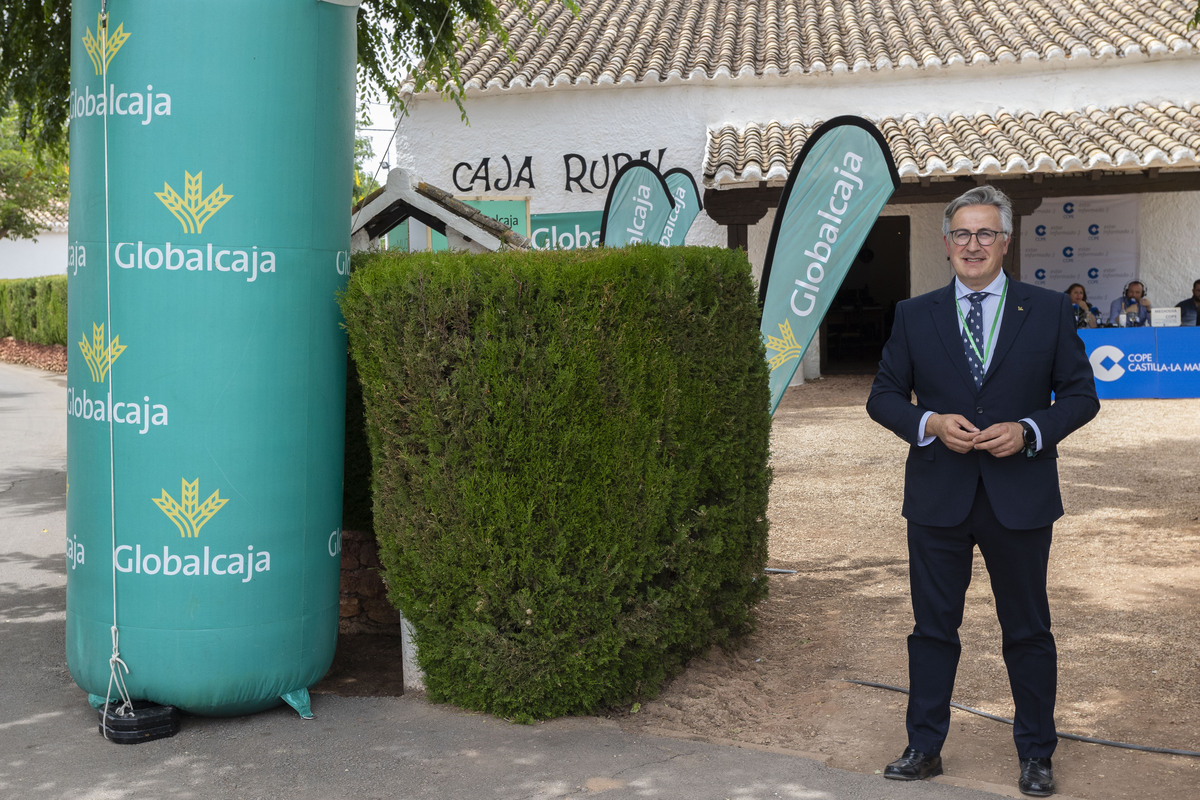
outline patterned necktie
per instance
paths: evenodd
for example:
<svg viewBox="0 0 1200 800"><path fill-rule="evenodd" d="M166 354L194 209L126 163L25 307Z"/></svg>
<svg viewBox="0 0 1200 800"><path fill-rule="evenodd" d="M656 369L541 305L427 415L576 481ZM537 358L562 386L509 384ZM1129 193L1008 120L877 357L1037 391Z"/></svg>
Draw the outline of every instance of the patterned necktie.
<svg viewBox="0 0 1200 800"><path fill-rule="evenodd" d="M965 318L965 323L962 337L969 367L977 389L981 386L984 375L984 367L983 358L986 354L984 348L983 317L982 300L989 294L986 292L975 292L966 296L970 304L970 309Z"/></svg>

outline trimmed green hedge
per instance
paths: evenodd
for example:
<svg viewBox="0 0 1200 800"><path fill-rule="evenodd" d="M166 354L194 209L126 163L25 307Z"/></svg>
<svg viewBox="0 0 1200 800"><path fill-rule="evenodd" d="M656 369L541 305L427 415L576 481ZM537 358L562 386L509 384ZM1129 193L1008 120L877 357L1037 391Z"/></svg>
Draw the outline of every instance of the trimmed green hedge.
<svg viewBox="0 0 1200 800"><path fill-rule="evenodd" d="M753 628L752 607L766 595L769 411L768 376L749 264L739 251L645 246L625 250L412 254L379 253L358 257L342 304L362 385L373 464L374 522L391 599L414 625L429 697L519 720L583 713L652 695L691 657L715 644L730 645Z"/></svg>
<svg viewBox="0 0 1200 800"><path fill-rule="evenodd" d="M0 280L0 337L11 336L19 340L40 344L55 344L66 345L67 331L67 277L62 275L26 279Z"/></svg>

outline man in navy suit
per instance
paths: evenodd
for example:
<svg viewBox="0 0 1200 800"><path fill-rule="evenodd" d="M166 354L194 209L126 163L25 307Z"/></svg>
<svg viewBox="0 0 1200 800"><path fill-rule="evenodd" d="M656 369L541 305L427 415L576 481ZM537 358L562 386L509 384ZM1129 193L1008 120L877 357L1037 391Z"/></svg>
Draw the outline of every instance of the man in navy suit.
<svg viewBox="0 0 1200 800"><path fill-rule="evenodd" d="M976 544L986 562L1002 632L1002 648L1016 708L1014 734L1020 766L1019 789L1028 795L1047 796L1055 791L1051 759L1057 742L1054 715L1058 665L1045 586L1053 522L1063 514L1057 471L1057 443L1098 414L1099 406L1091 367L1075 327L1070 300L1065 294L1011 280L1001 269L1013 228L1010 200L992 186L978 186L951 202L945 211L942 233L956 278L944 288L901 302L866 406L870 417L909 442L902 513L907 520L911 595L915 625L908 639L910 695L906 717L908 744L901 758L886 767L885 778L914 781L942 774L941 750L949 728L951 695L961 648L958 637Z"/></svg>

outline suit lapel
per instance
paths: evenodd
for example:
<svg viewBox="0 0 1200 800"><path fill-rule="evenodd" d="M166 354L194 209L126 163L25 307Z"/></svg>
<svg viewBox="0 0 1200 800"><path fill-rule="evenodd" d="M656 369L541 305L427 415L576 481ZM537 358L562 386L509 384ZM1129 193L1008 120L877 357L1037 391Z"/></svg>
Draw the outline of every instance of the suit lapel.
<svg viewBox="0 0 1200 800"><path fill-rule="evenodd" d="M932 319L938 337L945 349L949 358L955 369L973 394L975 390L975 386L965 354L959 322L954 280L952 279L948 286L933 295Z"/></svg>
<svg viewBox="0 0 1200 800"><path fill-rule="evenodd" d="M1018 337L1020 331L1032 310L1030 293L1027 285L1010 278L1002 314L1002 319L990 365L984 379L984 384L996 372Z"/></svg>

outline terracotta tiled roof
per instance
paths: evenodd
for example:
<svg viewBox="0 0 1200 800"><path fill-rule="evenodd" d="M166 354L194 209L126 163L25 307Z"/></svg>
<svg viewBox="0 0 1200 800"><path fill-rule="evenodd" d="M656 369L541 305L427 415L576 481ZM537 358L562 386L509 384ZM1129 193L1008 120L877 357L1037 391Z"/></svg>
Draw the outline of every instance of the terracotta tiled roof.
<svg viewBox="0 0 1200 800"><path fill-rule="evenodd" d="M52 203L48 208L35 210L31 215L43 230L55 232L67 232L68 220L68 205L65 201Z"/></svg>
<svg viewBox="0 0 1200 800"><path fill-rule="evenodd" d="M1185 28L1196 8L1193 0L578 0L580 14L574 15L560 2L535 2L534 12L541 22L541 32L524 18L511 0L500 0L497 7L511 35L509 44L516 57L511 61L497 42L472 40L467 30L459 56L465 86L476 89L611 83L638 83L731 76L768 76L946 66L977 63L1159 55L1200 50L1200 31Z"/></svg>
<svg viewBox="0 0 1200 800"><path fill-rule="evenodd" d="M1200 104L1178 105L1166 102L1102 109L1090 106L1079 111L1033 113L1029 112L965 115L910 115L873 120L890 147L901 178L979 174L1067 173L1095 170L1130 170L1154 167L1200 167ZM741 127L726 126L709 130L704 165L704 184L711 187L720 184L785 179L790 166L819 122L772 122Z"/></svg>

